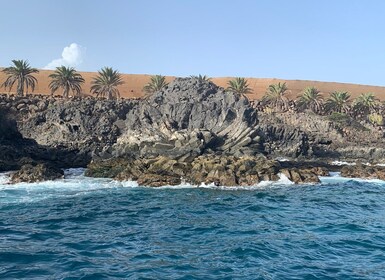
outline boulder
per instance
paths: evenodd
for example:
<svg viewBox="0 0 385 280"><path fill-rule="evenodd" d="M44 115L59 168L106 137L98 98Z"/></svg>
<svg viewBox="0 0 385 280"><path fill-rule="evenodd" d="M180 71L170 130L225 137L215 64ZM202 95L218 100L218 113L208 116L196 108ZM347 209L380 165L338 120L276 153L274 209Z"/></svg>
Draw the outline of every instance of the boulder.
<svg viewBox="0 0 385 280"><path fill-rule="evenodd" d="M285 169L281 170L281 171L288 179L296 184L313 183L318 183L320 182L319 178L316 173L313 172L312 169L302 169L293 168L289 169Z"/></svg>
<svg viewBox="0 0 385 280"><path fill-rule="evenodd" d="M351 178L359 178L372 179L376 179L385 180L385 167L377 166L369 166L358 163L358 164L350 166L346 166L342 167L341 172L341 176Z"/></svg>
<svg viewBox="0 0 385 280"><path fill-rule="evenodd" d="M30 164L23 165L20 170L12 174L11 179L11 183L16 183L23 182L30 183L43 181L59 179L64 177L64 173L63 170L43 163L43 164L32 165Z"/></svg>

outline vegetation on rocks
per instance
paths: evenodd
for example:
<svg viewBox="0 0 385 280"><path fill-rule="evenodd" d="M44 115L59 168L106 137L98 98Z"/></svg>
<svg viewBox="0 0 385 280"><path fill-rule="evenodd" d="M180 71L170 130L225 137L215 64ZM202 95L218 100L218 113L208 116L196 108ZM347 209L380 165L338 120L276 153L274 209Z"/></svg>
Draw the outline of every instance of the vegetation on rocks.
<svg viewBox="0 0 385 280"><path fill-rule="evenodd" d="M326 100L325 107L326 111L331 112L344 113L348 113L350 108L349 106L351 101L350 98L350 94L347 92L340 91L336 91L331 93L329 98Z"/></svg>
<svg viewBox="0 0 385 280"><path fill-rule="evenodd" d="M71 90L74 95L79 96L81 93L81 85L85 82L81 74L77 73L75 69L70 67L60 66L62 67L57 67L54 73L50 74L49 77L51 80L49 86L51 90L51 94L54 94L60 87L63 91L62 95L65 99L69 97L69 93Z"/></svg>
<svg viewBox="0 0 385 280"><path fill-rule="evenodd" d="M323 98L319 90L314 87L308 87L303 91L302 95L298 96L297 103L300 110L303 110L308 109L314 112L315 113L321 113L323 109Z"/></svg>
<svg viewBox="0 0 385 280"><path fill-rule="evenodd" d="M262 100L264 103L278 111L287 111L289 107L289 101L287 97L284 95L287 93L288 89L286 83L279 83L277 84L273 84L269 86L267 91Z"/></svg>
<svg viewBox="0 0 385 280"><path fill-rule="evenodd" d="M92 80L91 93L95 94L98 97L105 97L109 100L120 97L118 86L124 84L121 75L118 71L113 69L109 67L105 67L98 71L98 75Z"/></svg>
<svg viewBox="0 0 385 280"><path fill-rule="evenodd" d="M211 78L206 75L204 75L198 74L200 75L195 76L197 75L192 75L189 77L193 78L198 79L199 82L202 82L211 81Z"/></svg>
<svg viewBox="0 0 385 280"><path fill-rule="evenodd" d="M248 84L248 81L244 78L238 77L228 81L228 85L227 90L238 94L244 94L251 93L252 91Z"/></svg>
<svg viewBox="0 0 385 280"><path fill-rule="evenodd" d="M150 81L149 83L145 85L143 89L147 94L151 94L156 92L167 86L168 84L166 81L166 77L161 75L153 75L155 76L151 76Z"/></svg>
<svg viewBox="0 0 385 280"><path fill-rule="evenodd" d="M353 102L353 108L352 106L353 111L356 116L365 116L375 111L375 110L379 103L378 99L375 97L373 93L364 93L357 97Z"/></svg>
<svg viewBox="0 0 385 280"><path fill-rule="evenodd" d="M32 74L40 72L35 68L30 67L28 61L22 60L12 60L13 66L8 67L1 70L7 75L7 79L3 82L2 87L9 88L9 92L13 87L16 82L17 84L17 89L16 91L18 96L23 96L25 89L27 94L30 87L33 92L38 81Z"/></svg>

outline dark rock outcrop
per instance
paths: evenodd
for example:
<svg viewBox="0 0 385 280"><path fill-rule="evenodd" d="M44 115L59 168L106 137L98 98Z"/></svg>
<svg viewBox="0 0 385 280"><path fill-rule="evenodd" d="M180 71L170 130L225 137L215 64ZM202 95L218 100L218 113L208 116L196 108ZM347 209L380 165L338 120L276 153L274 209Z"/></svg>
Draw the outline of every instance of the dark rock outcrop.
<svg viewBox="0 0 385 280"><path fill-rule="evenodd" d="M293 159L342 159L357 159L379 161L385 157L385 142L383 132L365 124L361 124L347 117L342 120L308 113L258 113L244 96L226 91L212 83L194 78L178 78L163 89L142 100L122 100L112 101L89 98L69 100L42 96L16 97L0 96L0 171L21 169L25 163L35 167L42 163L59 168L89 166L88 176L109 177L121 180L137 180L140 184L156 186L167 184L179 184L184 180L193 184L212 183L223 185L253 185L264 180L277 180L280 171L295 183L318 182L318 175L327 175L330 166L278 162L270 159L278 157L287 157ZM376 169L365 169L362 176L380 172ZM351 176L357 172L348 170L344 174ZM19 178L29 178L25 173L24 169Z"/></svg>
<svg viewBox="0 0 385 280"><path fill-rule="evenodd" d="M88 167L85 175L96 177L108 177L120 180L136 180L139 184L151 186L172 185L178 185L184 182L195 184L199 184L204 183L209 184L213 183L217 185L226 186L233 186L240 185L249 186L254 185L262 181L273 181L278 180L279 163L275 161L267 160L263 156L257 157L245 156L240 158L232 156L216 156L205 155L194 158L192 161L183 161L168 157L162 156L150 159L114 159L92 162Z"/></svg>
<svg viewBox="0 0 385 280"><path fill-rule="evenodd" d="M359 178L372 179L376 179L385 180L385 167L377 166L371 166L365 165L358 163L360 164L346 166L342 167L341 172L341 176L351 178Z"/></svg>
<svg viewBox="0 0 385 280"><path fill-rule="evenodd" d="M30 183L43 181L52 180L63 178L64 174L63 170L59 168L45 164L39 164L35 165L27 164L22 166L20 170L12 174L11 179L11 183L15 183L24 182Z"/></svg>
<svg viewBox="0 0 385 280"><path fill-rule="evenodd" d="M127 155L133 155L143 157L165 155L175 158L192 158L208 152L217 152L239 156L244 155L256 155L260 150L260 139L255 127L258 122L256 111L251 107L247 98L235 93L227 92L210 82L204 82L194 78L178 78L164 89L151 95L128 112L125 123L127 128L124 134L117 139L117 143L108 151L111 157L119 157Z"/></svg>
<svg viewBox="0 0 385 280"><path fill-rule="evenodd" d="M258 127L266 154L273 156L293 158L300 157L319 159L335 159L351 161L359 160L374 161L381 161L385 156L385 143L384 132L379 129L367 123L362 124L345 115L344 122L335 119L330 116L323 116L317 115L311 112L303 113L287 112L285 113L260 113L258 117L259 121Z"/></svg>

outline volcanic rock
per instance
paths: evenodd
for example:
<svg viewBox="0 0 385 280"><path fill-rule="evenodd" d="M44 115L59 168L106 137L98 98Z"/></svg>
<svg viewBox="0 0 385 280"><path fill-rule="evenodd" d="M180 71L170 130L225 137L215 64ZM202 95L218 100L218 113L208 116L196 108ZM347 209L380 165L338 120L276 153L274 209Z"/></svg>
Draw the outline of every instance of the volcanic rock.
<svg viewBox="0 0 385 280"><path fill-rule="evenodd" d="M22 166L20 170L12 174L11 179L11 183L15 183L24 182L30 183L43 181L52 180L63 178L64 174L63 170L60 169L53 166L50 166L46 164L39 164L35 166L31 164L27 164Z"/></svg>

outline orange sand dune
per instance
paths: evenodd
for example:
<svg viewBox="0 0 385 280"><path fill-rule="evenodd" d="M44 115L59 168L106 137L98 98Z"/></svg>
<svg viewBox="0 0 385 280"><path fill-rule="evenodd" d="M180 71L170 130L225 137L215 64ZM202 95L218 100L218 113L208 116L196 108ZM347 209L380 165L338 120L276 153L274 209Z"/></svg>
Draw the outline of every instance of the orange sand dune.
<svg viewBox="0 0 385 280"><path fill-rule="evenodd" d="M257 78L247 78L249 84L253 92L247 96L253 100L261 98L270 84L274 84L280 82L286 82L289 89L288 98L294 98L305 88L309 86L313 86L320 90L323 94L328 94L334 91L347 91L351 94L353 98L362 93L371 92L375 94L381 100L385 100L385 87L374 86L353 84L330 82L309 81L301 80L287 80L279 79ZM120 87L121 96L127 98L137 98L143 96L142 88L150 79L151 75L131 74L122 74L125 84ZM35 89L34 93L50 94L49 86L50 79L47 77L53 72L48 70L42 70L35 76L38 80L38 84ZM83 88L84 93L88 94L90 90L90 85L92 78L97 74L93 72L80 72L86 81L86 82ZM220 78L213 78L212 81L216 84L223 87L227 87L227 82L233 78L227 77L222 77ZM0 83L3 83L6 77L4 73L0 72ZM168 82L172 81L175 77L166 77ZM1 88L0 92L6 92L5 88ZM56 94L62 94L59 90ZM14 86L13 91L17 88Z"/></svg>

